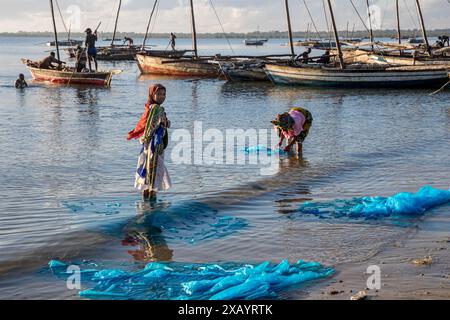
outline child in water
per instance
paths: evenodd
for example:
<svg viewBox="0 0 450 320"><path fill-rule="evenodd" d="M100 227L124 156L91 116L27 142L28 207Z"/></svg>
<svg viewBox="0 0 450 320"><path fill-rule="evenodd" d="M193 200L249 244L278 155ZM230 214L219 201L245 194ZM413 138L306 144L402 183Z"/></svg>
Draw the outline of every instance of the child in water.
<svg viewBox="0 0 450 320"><path fill-rule="evenodd" d="M23 74L19 74L19 78L15 81L15 88L22 89L28 87L28 85Z"/></svg>
<svg viewBox="0 0 450 320"><path fill-rule="evenodd" d="M276 119L270 122L275 125L275 130L277 130L280 140L277 146L281 148L285 138L287 141L287 146L283 149L286 153L290 151L295 143L297 147L297 152L300 156L302 153L302 146L303 142L307 136L313 120L312 114L308 110L298 107L290 109L290 111L282 114L278 114Z"/></svg>
<svg viewBox="0 0 450 320"><path fill-rule="evenodd" d="M138 159L137 171L135 177L135 187L142 191L144 199L155 199L157 190L166 190L170 188L171 184L169 175L164 163L164 151L168 144L168 134L167 130L170 126L170 122L167 118L166 112L161 105L166 100L166 88L160 84L155 84L150 86L148 100L145 106L145 110L140 119L136 127L128 133L128 140L134 139L138 139L143 146Z"/></svg>

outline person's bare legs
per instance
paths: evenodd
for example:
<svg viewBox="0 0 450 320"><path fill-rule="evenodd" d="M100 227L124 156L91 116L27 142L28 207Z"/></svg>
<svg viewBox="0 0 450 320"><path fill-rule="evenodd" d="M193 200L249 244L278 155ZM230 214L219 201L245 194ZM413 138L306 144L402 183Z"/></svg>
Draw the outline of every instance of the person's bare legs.
<svg viewBox="0 0 450 320"><path fill-rule="evenodd" d="M147 189L143 191L142 196L143 194L143 199L146 200L156 200L157 196L157 192L153 190L151 191L148 189Z"/></svg>
<svg viewBox="0 0 450 320"><path fill-rule="evenodd" d="M91 61L92 58L89 56L88 55L89 68L89 72L92 72L92 68Z"/></svg>
<svg viewBox="0 0 450 320"><path fill-rule="evenodd" d="M303 147L302 143L297 142L296 144L297 150L297 155L302 156Z"/></svg>
<svg viewBox="0 0 450 320"><path fill-rule="evenodd" d="M94 57L95 69L97 73L98 70L98 63L96 58Z"/></svg>

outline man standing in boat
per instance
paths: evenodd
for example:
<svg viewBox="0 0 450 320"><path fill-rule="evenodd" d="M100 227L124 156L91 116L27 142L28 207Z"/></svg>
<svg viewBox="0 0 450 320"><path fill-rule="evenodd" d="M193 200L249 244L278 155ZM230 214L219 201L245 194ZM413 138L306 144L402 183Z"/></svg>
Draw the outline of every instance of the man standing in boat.
<svg viewBox="0 0 450 320"><path fill-rule="evenodd" d="M91 29L87 28L85 31L87 35L86 34L85 46L86 44L87 53L87 57L89 65L89 69L92 73L91 60L94 60L95 65L95 69L97 72L98 68L97 57L97 50L95 46L95 43L98 39L96 30L93 34Z"/></svg>
<svg viewBox="0 0 450 320"><path fill-rule="evenodd" d="M124 45L127 41L130 48L131 47L132 47L134 43L134 40L132 38L128 37L124 37L124 41L123 43Z"/></svg>
<svg viewBox="0 0 450 320"><path fill-rule="evenodd" d="M40 62L39 61L38 68L43 69L52 69L56 67L53 64L53 63L58 64L58 68L60 68L62 64L64 64L66 63L55 58L55 52L51 52L50 55Z"/></svg>
<svg viewBox="0 0 450 320"><path fill-rule="evenodd" d="M174 50L175 52L176 38L177 38L175 34L173 33L171 33L170 36L170 44L173 52Z"/></svg>

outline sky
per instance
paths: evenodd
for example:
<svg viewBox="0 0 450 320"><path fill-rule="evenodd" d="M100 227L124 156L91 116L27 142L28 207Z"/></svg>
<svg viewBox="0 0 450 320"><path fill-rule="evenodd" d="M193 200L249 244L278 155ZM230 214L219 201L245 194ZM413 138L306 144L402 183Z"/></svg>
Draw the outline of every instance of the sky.
<svg viewBox="0 0 450 320"><path fill-rule="evenodd" d="M210 33L222 32L221 23L225 32L239 32L287 30L284 0L193 0L198 33ZM67 28L71 27L72 32L84 31L86 27L95 28L100 20L102 24L99 31L108 32L113 30L115 14L120 0L54 0L57 19L58 31L65 31L56 5L57 1ZM45 0L0 0L0 32L33 31L52 31L49 1ZM156 17L151 28L154 33L171 32L191 32L189 0L159 0ZM293 31L305 31L309 23L314 30L307 9L308 7L317 30L328 30L324 12L323 0L289 0ZM155 0L122 0L122 8L117 29L122 32L144 32ZM368 24L366 1L362 0L332 0L337 24L340 30L346 30L348 24L350 30L364 30L364 26L350 3L353 1L366 25ZM437 29L450 28L450 0L420 0L427 29ZM371 7L373 29L396 29L395 0L369 0ZM414 0L399 0L401 15L401 24L403 29L420 28Z"/></svg>

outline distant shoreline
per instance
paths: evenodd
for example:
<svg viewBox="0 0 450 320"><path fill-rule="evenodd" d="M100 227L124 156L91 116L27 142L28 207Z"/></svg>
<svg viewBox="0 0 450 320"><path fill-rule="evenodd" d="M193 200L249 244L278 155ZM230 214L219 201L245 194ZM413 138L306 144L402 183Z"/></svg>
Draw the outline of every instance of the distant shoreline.
<svg viewBox="0 0 450 320"><path fill-rule="evenodd" d="M231 38L259 38L282 39L287 38L287 31L271 31L269 32L228 33L227 34L219 33L198 33L198 38L208 39L209 38ZM0 37L53 37L53 33L49 31L43 32L30 32L20 31L15 33L7 32L0 32ZM367 38L368 34L367 31L348 31L340 31L339 35L343 37L362 38ZM375 38L389 38L397 36L397 30L374 30L374 34ZM450 29L437 29L433 30L427 30L427 35L430 37L436 37L442 35L450 35ZM128 32L120 32L116 34L116 38L120 39L125 36L137 38L142 38L146 34L142 33ZM402 36L409 37L421 37L421 31L416 29L410 29L408 30L402 30ZM302 32L294 32L293 37L296 38L320 38L316 33L309 33L300 31ZM168 38L170 33L155 33L150 35L151 38ZM190 33L175 33L178 38L192 38ZM112 33L110 32L100 32L100 38L112 38ZM71 33L71 38L83 38L85 33ZM329 32L325 31L320 31L321 38L325 38L330 36ZM58 33L58 36L64 39L67 37L67 33Z"/></svg>

